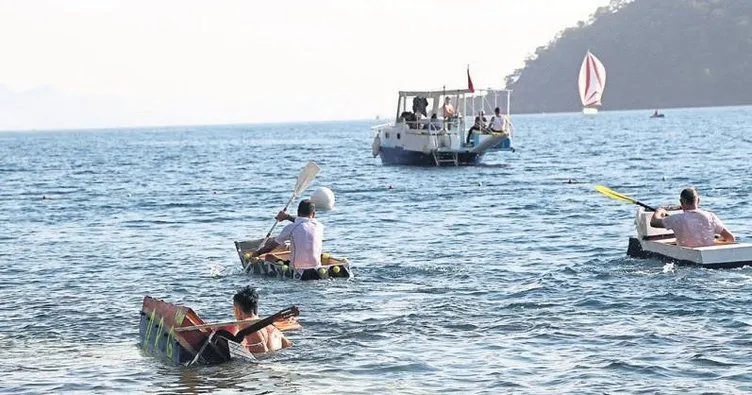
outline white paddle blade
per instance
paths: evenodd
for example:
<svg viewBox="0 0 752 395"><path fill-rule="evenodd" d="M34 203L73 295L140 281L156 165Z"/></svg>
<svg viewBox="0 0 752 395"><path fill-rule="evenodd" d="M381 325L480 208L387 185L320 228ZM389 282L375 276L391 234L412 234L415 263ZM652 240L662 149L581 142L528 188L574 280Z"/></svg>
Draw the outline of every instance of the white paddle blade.
<svg viewBox="0 0 752 395"><path fill-rule="evenodd" d="M306 165L301 171L296 182L295 191L294 195L298 196L309 187L320 170L320 168L314 161L309 161Z"/></svg>

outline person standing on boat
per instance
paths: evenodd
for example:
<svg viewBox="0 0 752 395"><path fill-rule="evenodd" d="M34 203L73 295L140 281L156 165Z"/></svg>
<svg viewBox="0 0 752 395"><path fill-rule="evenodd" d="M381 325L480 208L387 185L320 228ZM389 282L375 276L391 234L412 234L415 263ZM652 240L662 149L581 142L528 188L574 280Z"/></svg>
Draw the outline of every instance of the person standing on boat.
<svg viewBox="0 0 752 395"><path fill-rule="evenodd" d="M316 268L321 265L321 260L323 233L323 226L315 218L315 205L310 199L304 199L299 203L297 217L290 215L283 210L278 213L276 217L279 222L286 220L292 221L274 239L270 239L263 247L251 254L254 257L268 253L289 240L290 244L290 264L292 269L305 269Z"/></svg>
<svg viewBox="0 0 752 395"><path fill-rule="evenodd" d="M659 207L651 216L650 226L673 230L678 245L692 248L697 247L711 246L715 244L715 235L719 233L725 242L732 243L736 241L734 236L715 214L699 209L700 198L695 188L685 188L680 195L680 202L683 212L679 214L669 215L665 209Z"/></svg>
<svg viewBox="0 0 752 395"><path fill-rule="evenodd" d="M429 131L438 131L442 129L442 125L440 121L437 118L437 114L433 113L431 116L429 124Z"/></svg>
<svg viewBox="0 0 752 395"><path fill-rule="evenodd" d="M246 336L241 344L247 348L249 352L256 354L271 352L292 346L292 342L287 339L274 325L270 325L260 330L252 333ZM237 292L233 298L233 311L236 320L259 319L258 312L258 304L259 296L256 290L250 286L246 286ZM237 332L243 328L237 328Z"/></svg>
<svg viewBox="0 0 752 395"><path fill-rule="evenodd" d="M442 107L442 113L444 120L447 124L447 130L451 130L451 122L457 115L455 110L452 104L451 105L451 100L449 96L446 96L445 99L444 104Z"/></svg>
<svg viewBox="0 0 752 395"><path fill-rule="evenodd" d="M491 118L489 126L490 131L496 133L506 133L506 121L505 116L501 115L500 108L496 107L494 110L494 116Z"/></svg>

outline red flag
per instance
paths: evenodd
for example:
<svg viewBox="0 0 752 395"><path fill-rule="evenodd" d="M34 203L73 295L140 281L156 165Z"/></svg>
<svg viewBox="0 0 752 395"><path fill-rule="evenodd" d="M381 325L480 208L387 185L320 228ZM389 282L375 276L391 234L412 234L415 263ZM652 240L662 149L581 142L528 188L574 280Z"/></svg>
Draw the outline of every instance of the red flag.
<svg viewBox="0 0 752 395"><path fill-rule="evenodd" d="M468 90L472 93L474 93L474 87L470 76L469 69L469 64L467 68L467 72Z"/></svg>

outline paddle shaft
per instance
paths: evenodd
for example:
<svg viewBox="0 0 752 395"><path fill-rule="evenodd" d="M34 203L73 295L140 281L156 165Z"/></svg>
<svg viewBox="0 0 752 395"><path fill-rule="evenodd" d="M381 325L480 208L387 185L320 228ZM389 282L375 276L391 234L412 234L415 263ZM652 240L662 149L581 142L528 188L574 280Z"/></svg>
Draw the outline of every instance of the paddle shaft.
<svg viewBox="0 0 752 395"><path fill-rule="evenodd" d="M257 249L263 248L268 240L271 236L272 233L278 224L279 222L275 217L275 222L266 235L262 240ZM287 203L284 207L282 211L286 211L297 196L297 195L298 194L294 193L293 194Z"/></svg>
<svg viewBox="0 0 752 395"><path fill-rule="evenodd" d="M650 211L657 211L656 208L653 207L639 201L634 201L633 203L642 207Z"/></svg>
<svg viewBox="0 0 752 395"><path fill-rule="evenodd" d="M249 319L245 320L240 320L205 324L183 327L174 328L175 332L181 332L198 330L207 329L212 329L219 328L232 325L237 325L237 326L249 324L254 324L261 320L259 319ZM275 326L279 322L274 322ZM278 324L282 324L283 320Z"/></svg>
<svg viewBox="0 0 752 395"><path fill-rule="evenodd" d="M271 325L276 321L281 319L288 318L299 315L299 311L296 305L282 310L266 318L260 320L241 330L236 334L232 340L239 343L248 335L264 328L267 326Z"/></svg>

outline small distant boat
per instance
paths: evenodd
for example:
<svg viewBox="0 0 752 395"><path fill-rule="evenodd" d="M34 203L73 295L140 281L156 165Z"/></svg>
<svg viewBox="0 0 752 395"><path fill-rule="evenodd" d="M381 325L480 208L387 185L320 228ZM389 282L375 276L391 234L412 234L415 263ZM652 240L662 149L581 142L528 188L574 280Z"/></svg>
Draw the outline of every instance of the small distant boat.
<svg viewBox="0 0 752 395"><path fill-rule="evenodd" d="M399 91L398 96L398 106L394 122L373 126L374 135L372 146L372 154L381 158L382 163L388 165L442 166L477 165L487 152L503 150L514 151L512 144L512 130L509 114L510 90L477 89L458 89L454 90L419 91ZM496 107L506 108L505 123L506 129L501 132L491 132L485 127L474 131L468 137L469 129L474 125L476 117L481 117L481 111L487 116L492 116ZM446 98L450 99L458 115L445 120L441 115L442 105ZM506 95L506 103L499 100L502 95ZM434 120L430 119L431 114L436 114ZM412 103L412 108L408 108L408 103Z"/></svg>
<svg viewBox="0 0 752 395"><path fill-rule="evenodd" d="M290 269L290 252L289 244L280 246L270 253L251 258L251 252L256 251L263 239L244 241L236 241L235 246L243 268L247 273L284 279L307 280L315 280L333 278L351 278L353 275L347 258L335 258L324 252L321 258L321 267L306 269ZM272 255L277 258L273 260Z"/></svg>
<svg viewBox="0 0 752 395"><path fill-rule="evenodd" d="M589 51L586 54L581 67L578 80L579 92L584 114L597 114L598 108L601 104L601 100L606 84L606 71L604 66L600 60Z"/></svg>
<svg viewBox="0 0 752 395"><path fill-rule="evenodd" d="M737 268L745 266L752 266L752 243L730 243L718 242L713 246L693 248L676 245L676 240L672 231L664 228L655 228L649 225L652 212L645 211L641 206L637 211L636 223L637 237L630 237L627 255L636 258L654 258L683 265L699 266L712 269L727 268ZM669 211L669 215L681 213L680 210Z"/></svg>
<svg viewBox="0 0 752 395"><path fill-rule="evenodd" d="M652 118L663 118L666 116L663 114L658 112L658 110L654 110L656 111L649 117Z"/></svg>

